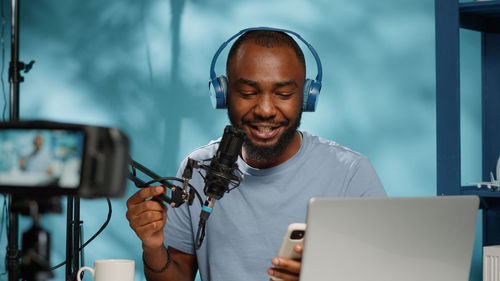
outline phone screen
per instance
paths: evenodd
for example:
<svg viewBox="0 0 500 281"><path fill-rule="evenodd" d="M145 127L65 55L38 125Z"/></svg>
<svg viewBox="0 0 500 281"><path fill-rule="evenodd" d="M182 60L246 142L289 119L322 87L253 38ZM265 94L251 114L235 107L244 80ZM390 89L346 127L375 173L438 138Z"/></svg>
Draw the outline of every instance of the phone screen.
<svg viewBox="0 0 500 281"><path fill-rule="evenodd" d="M32 188L45 187L71 189L76 189L80 184L81 179L82 159L85 137L84 132L80 130L62 129L43 129L21 128L0 128L0 187L28 187Z"/></svg>

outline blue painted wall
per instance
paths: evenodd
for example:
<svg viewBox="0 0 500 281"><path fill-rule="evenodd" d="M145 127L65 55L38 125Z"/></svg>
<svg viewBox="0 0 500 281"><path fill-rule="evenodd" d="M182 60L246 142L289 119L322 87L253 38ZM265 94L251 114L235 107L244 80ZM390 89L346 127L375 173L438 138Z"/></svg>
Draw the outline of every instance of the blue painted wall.
<svg viewBox="0 0 500 281"><path fill-rule="evenodd" d="M323 87L316 113L304 113L301 129L323 136L367 155L375 166L390 196L431 196L436 194L434 1L390 0L377 1L361 0L342 1L336 0L308 1L304 0L246 1L201 0L71 1L44 0L40 1L23 1L21 5L21 61L37 60L21 87L21 119L47 119L118 127L127 133L132 143L132 157L162 175L174 175L182 158L193 149L219 137L227 121L226 112L212 110L208 95L209 65L213 54L222 42L241 29L253 26L272 26L295 30L313 45L322 59L324 74ZM480 161L479 36L472 32L463 32L463 38L463 150L463 182L481 179ZM136 280L143 280L140 243L125 219L125 201L136 189L129 183L126 198L112 201L113 215L110 225L85 251L86 264L105 258L127 258L136 260ZM87 240L100 226L107 216L107 203L102 200L82 200L81 212ZM65 214L45 216L44 224L52 233L52 264L60 263L65 255ZM480 280L481 265L480 248L476 245L471 280ZM309 78L316 77L316 67L309 53L305 51ZM0 244L0 256L4 258L6 239L2 234ZM220 59L217 68L218 73L224 73L225 59ZM55 280L63 280L64 269L59 269ZM21 220L23 231L30 223L28 219ZM6 66L10 60L7 47ZM3 79L7 82L6 70Z"/></svg>

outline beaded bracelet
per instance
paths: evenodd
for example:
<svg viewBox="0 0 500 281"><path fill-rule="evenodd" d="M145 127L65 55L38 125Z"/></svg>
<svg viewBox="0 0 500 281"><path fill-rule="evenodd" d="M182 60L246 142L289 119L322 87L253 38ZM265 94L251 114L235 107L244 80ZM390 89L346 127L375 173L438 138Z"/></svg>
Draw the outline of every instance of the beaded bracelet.
<svg viewBox="0 0 500 281"><path fill-rule="evenodd" d="M167 255L167 261L165 265L160 269L158 270L152 268L147 264L145 259L144 257L144 253L143 251L142 257L143 263L145 267L145 268L154 273L160 273L166 270L169 266L171 262L171 258L168 249L166 249Z"/></svg>

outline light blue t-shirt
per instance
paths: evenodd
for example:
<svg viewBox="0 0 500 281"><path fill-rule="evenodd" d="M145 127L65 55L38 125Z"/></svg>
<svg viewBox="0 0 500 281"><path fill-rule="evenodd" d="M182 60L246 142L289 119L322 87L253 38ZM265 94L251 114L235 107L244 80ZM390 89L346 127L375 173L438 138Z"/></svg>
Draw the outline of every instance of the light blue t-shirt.
<svg viewBox="0 0 500 281"><path fill-rule="evenodd" d="M232 281L236 280L255 281L270 280L266 270L272 266L271 259L277 255L288 224L298 222L305 222L308 200L312 197L385 197L386 193L373 167L365 156L325 139L303 132L303 140L299 151L290 159L280 165L267 169L252 168L239 158L237 163L244 176L240 186L226 194L216 202L213 211L206 224L206 236L201 248L195 251L194 246L201 208L196 199L192 206L185 204L178 208L169 208L165 230L165 244L189 254L196 254L201 277L203 281ZM218 146L220 139L192 152L188 157L198 160L213 158ZM203 191L204 185L201 176L195 171L190 182L205 199ZM187 160L184 160L177 175L181 175Z"/></svg>
<svg viewBox="0 0 500 281"><path fill-rule="evenodd" d="M25 170L31 172L46 172L49 167L52 161L52 157L49 151L44 149L42 149L38 151L33 153L26 157L25 162Z"/></svg>

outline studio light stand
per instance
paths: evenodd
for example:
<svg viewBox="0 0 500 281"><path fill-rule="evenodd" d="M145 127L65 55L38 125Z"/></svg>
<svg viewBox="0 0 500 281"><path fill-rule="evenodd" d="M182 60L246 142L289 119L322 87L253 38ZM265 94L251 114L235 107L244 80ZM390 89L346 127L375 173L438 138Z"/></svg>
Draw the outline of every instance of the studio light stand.
<svg viewBox="0 0 500 281"><path fill-rule="evenodd" d="M14 122L19 120L19 84L24 80L20 73L19 50L19 0L12 0L11 27L11 61L9 67L10 99L10 121ZM9 212L8 235L8 241L6 261L6 265L8 273L8 281L17 281L20 268L19 263L20 254L18 249L19 247L18 243L19 225L18 226L19 216L17 213L10 211L12 206L12 196L9 196Z"/></svg>
<svg viewBox="0 0 500 281"><path fill-rule="evenodd" d="M11 21L11 61L9 65L10 101L10 121L13 122L19 121L19 105L20 83L24 81L21 71L27 72L33 67L34 60L27 64L19 61L19 0L12 0ZM80 199L75 196L68 196L67 207L67 229L66 252L66 281L72 281L76 279L76 273L80 265L80 260L78 255L81 241L80 237L81 233L80 208ZM8 233L8 243L6 257L6 267L8 274L8 281L18 281L20 276L21 270L19 244L19 212L10 210L15 210L18 198L14 196L10 195L8 200L9 204ZM34 226L24 234L27 241L31 240L38 235L44 236L46 233L40 227L38 223L38 207L36 207L37 212L34 216ZM40 280L50 278L51 272L40 277ZM30 279L36 277L28 277Z"/></svg>

